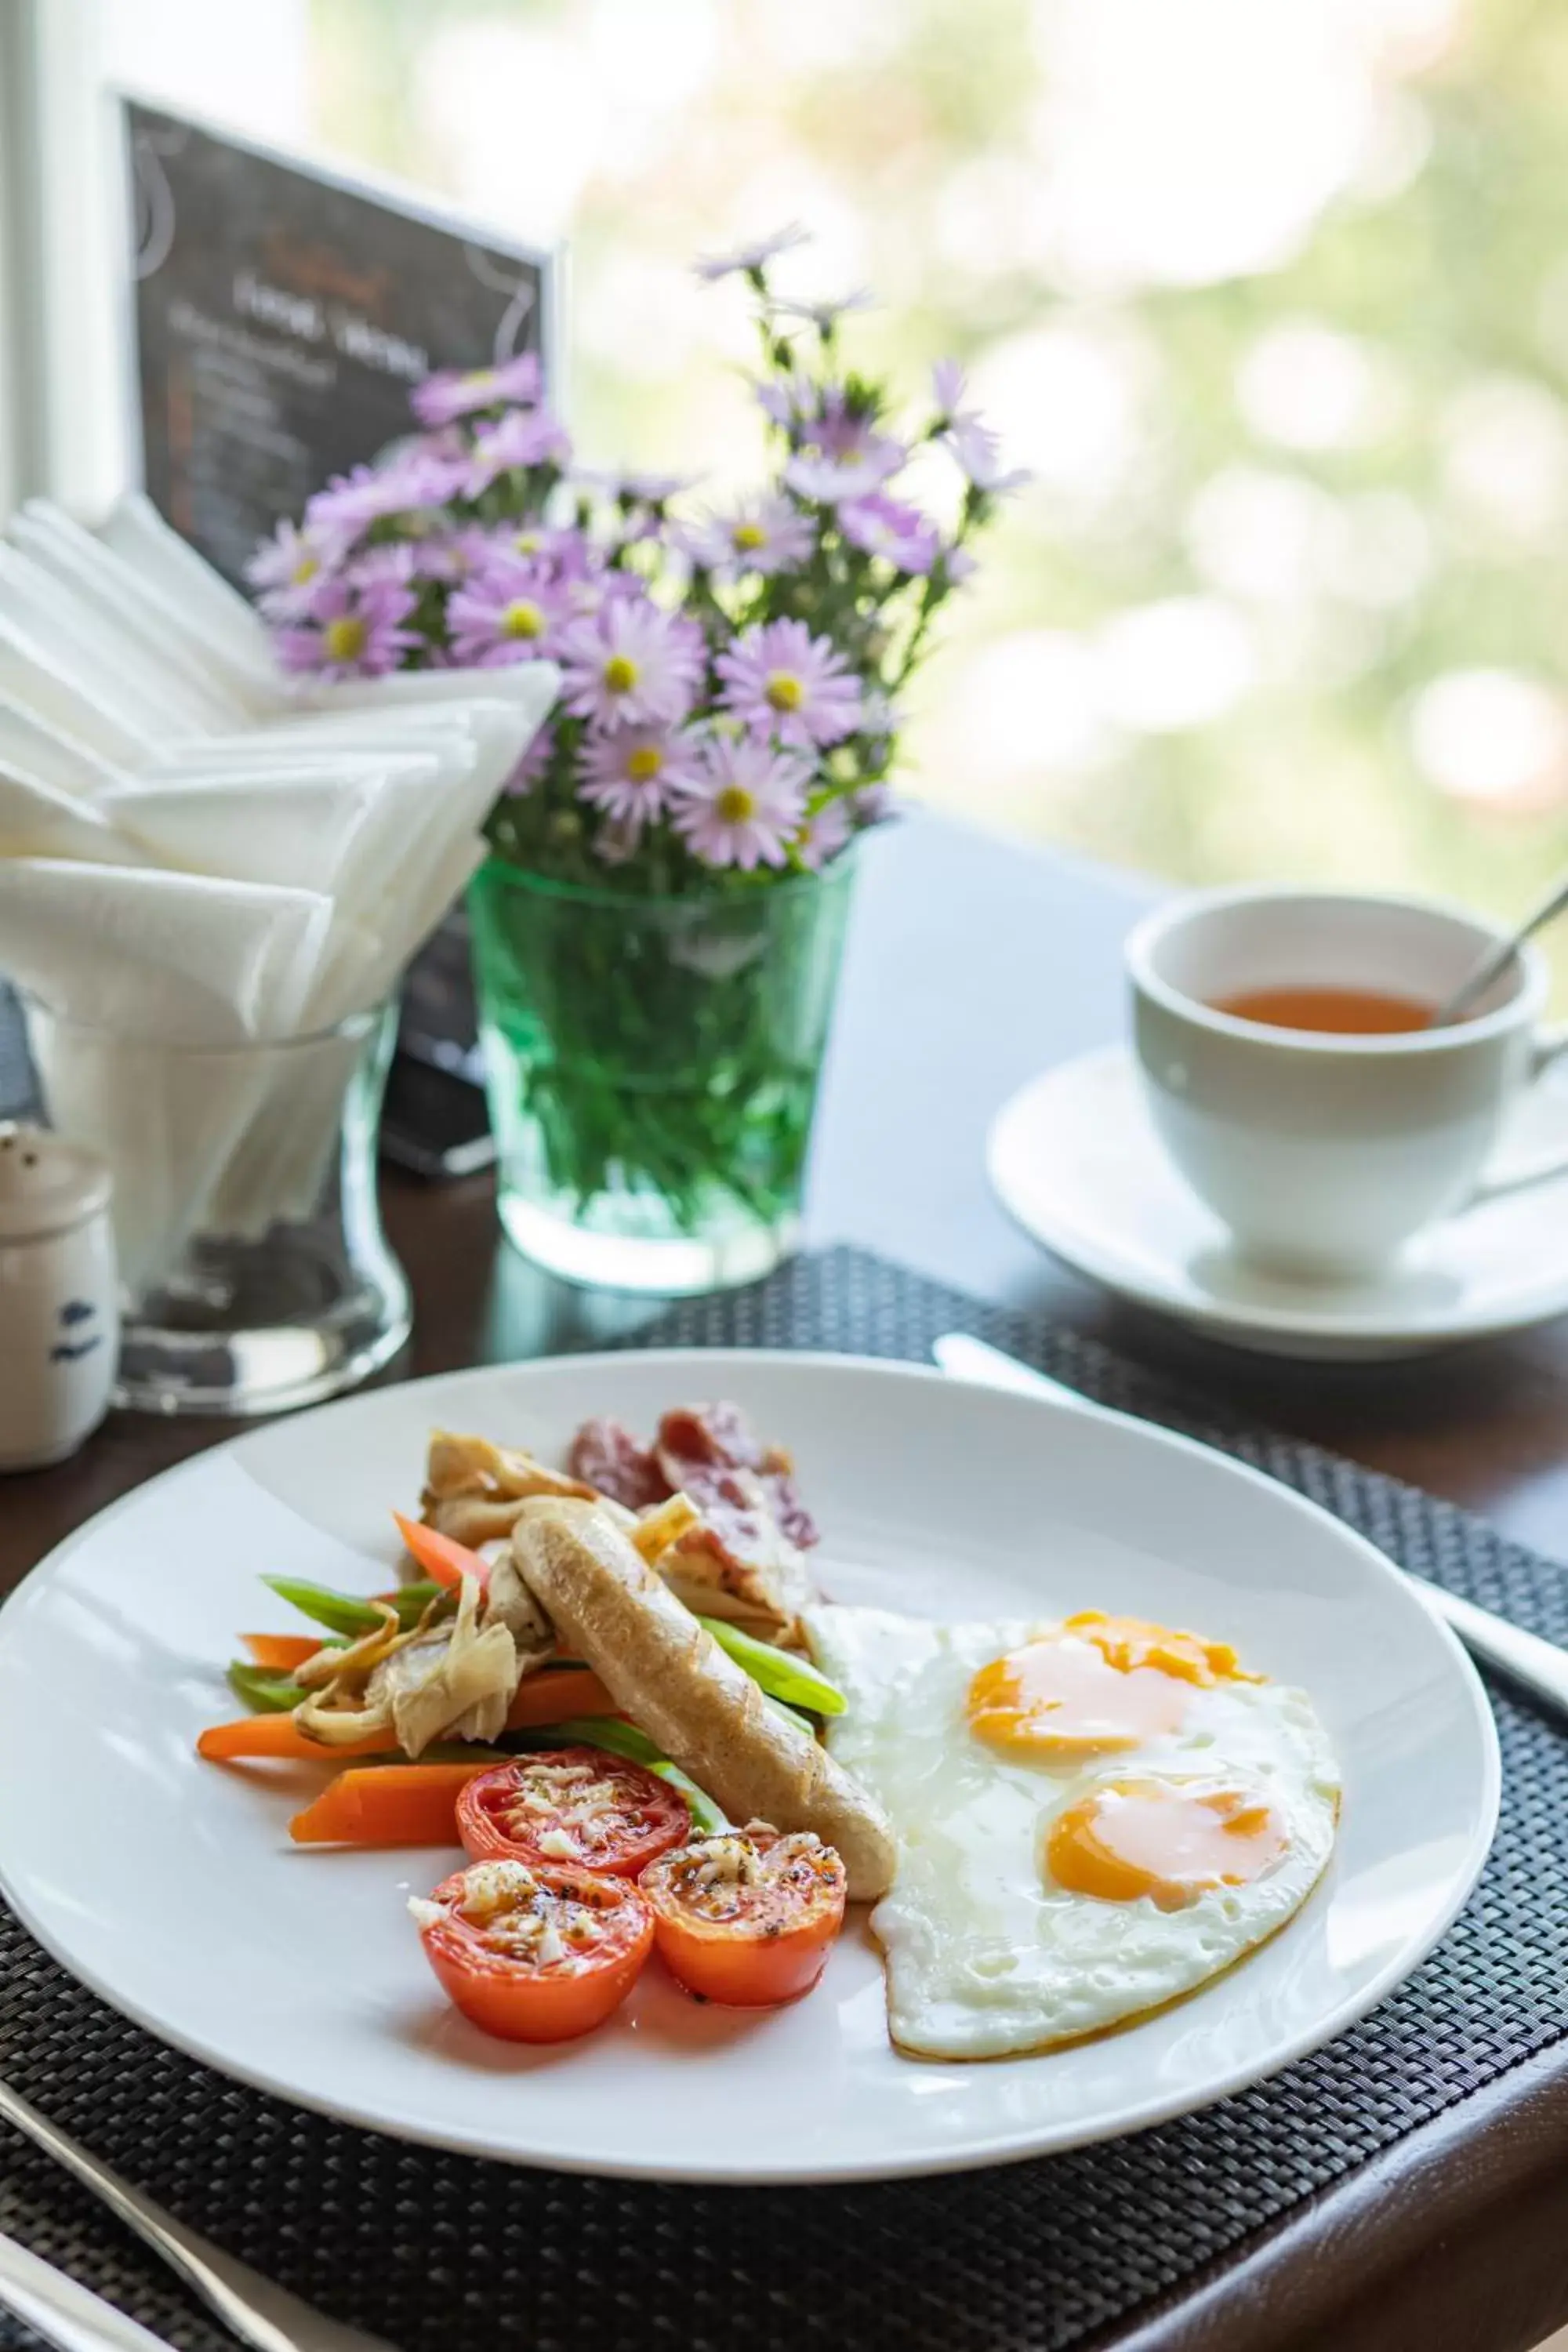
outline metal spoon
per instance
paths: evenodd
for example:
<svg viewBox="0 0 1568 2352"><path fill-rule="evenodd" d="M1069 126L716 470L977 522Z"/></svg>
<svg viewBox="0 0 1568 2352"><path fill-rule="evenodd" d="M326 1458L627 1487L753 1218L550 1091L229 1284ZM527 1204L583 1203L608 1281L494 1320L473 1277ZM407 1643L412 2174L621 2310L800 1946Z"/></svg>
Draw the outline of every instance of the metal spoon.
<svg viewBox="0 0 1568 2352"><path fill-rule="evenodd" d="M1531 913L1508 939L1490 950L1471 972L1431 1013L1426 1026L1432 1029L1450 1024L1506 970L1521 945L1539 929L1568 907L1568 878L1556 883L1549 896Z"/></svg>

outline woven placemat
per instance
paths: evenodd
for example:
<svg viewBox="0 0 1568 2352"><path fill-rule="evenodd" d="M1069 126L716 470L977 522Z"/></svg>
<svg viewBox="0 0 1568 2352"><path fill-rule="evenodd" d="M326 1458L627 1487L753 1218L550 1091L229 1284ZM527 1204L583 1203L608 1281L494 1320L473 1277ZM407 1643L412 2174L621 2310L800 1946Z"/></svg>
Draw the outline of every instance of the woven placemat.
<svg viewBox="0 0 1568 2352"><path fill-rule="evenodd" d="M1568 2032L1568 1754L1560 1731L1498 1689L1506 1790L1500 1836L1478 1893L1438 1950L1404 1988L1340 2041L1273 2081L1198 2115L1110 2146L994 2171L879 2186L783 2191L668 2188L564 2177L445 2156L329 2123L233 2084L149 2039L73 1983L8 1919L0 1918L0 2069L25 2095L188 2220L301 2294L415 2352L493 2339L531 2352L795 2352L881 2345L916 2352L1068 2352L1202 2273L1308 2197ZM1307 1492L1413 1569L1561 1640L1568 1640L1568 1573L1452 1507L1311 1448L1215 1418L1094 1345L947 1291L858 1252L801 1259L753 1290L684 1305L644 1337L650 1342L785 1346L921 1360L940 1330L967 1327L1102 1400L1204 1436ZM126 2236L45 2161L6 2136L0 2225L183 2346L215 2348L226 2341Z"/></svg>

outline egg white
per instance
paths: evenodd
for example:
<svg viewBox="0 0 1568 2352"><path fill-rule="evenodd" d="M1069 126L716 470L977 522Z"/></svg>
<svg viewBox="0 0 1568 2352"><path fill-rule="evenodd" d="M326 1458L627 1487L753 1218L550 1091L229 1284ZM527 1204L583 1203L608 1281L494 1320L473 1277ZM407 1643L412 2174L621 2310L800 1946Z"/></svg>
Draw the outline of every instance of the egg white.
<svg viewBox="0 0 1568 2352"><path fill-rule="evenodd" d="M886 1809L899 1843L894 1885L871 1914L870 1925L886 1958L890 2034L901 2049L930 2057L974 2060L1037 2050L1119 2024L1193 1990L1283 1926L1303 1904L1331 1856L1340 1787L1329 1741L1304 1693L1270 1684L1229 1683L1194 1690L1181 1729L1111 1754L1053 1763L1011 1759L974 1737L964 1716L967 1689L976 1669L1048 1630L1045 1620L942 1625L873 1609L825 1605L807 1616L812 1650L848 1702L828 1729L829 1751ZM1043 1861L1052 1820L1097 1780L1237 1773L1265 1788L1286 1825L1288 1849L1276 1865L1252 1884L1206 1892L1179 1910L1163 1910L1150 1897L1109 1901L1057 1885Z"/></svg>

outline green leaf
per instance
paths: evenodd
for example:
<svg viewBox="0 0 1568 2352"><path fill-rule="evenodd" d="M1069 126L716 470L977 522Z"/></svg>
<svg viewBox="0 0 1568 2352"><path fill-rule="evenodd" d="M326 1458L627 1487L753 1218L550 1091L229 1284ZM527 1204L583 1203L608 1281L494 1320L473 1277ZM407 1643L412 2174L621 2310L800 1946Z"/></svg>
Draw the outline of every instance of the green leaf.
<svg viewBox="0 0 1568 2352"><path fill-rule="evenodd" d="M227 1668L227 1681L238 1698L251 1713L289 1713L309 1696L305 1688L289 1676L280 1675L246 1662L237 1661Z"/></svg>
<svg viewBox="0 0 1568 2352"><path fill-rule="evenodd" d="M698 1621L727 1654L747 1672L767 1696L820 1717L836 1717L847 1711L846 1696L806 1657L784 1652L754 1638L727 1622L701 1615Z"/></svg>

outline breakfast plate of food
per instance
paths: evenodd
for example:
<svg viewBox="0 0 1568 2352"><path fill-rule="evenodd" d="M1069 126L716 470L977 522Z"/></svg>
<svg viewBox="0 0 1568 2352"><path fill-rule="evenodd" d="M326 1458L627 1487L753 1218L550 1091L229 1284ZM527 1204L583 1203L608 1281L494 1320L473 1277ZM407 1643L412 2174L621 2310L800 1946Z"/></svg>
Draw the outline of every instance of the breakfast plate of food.
<svg viewBox="0 0 1568 2352"><path fill-rule="evenodd" d="M458 1374L363 1395L245 1435L142 1487L61 1547L0 1615L0 1772L27 1798L0 1812L0 1888L34 1934L74 1974L157 2035L239 2079L352 2122L462 2151L569 2169L732 2183L888 2177L1002 2161L1133 2131L1256 2082L1345 2028L1419 1963L1470 1890L1495 1827L1499 1760L1490 1714L1470 1664L1396 1570L1358 1536L1285 1487L1176 1436L901 1366L816 1356L687 1350L576 1357Z"/></svg>

